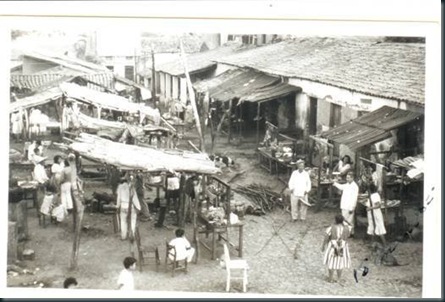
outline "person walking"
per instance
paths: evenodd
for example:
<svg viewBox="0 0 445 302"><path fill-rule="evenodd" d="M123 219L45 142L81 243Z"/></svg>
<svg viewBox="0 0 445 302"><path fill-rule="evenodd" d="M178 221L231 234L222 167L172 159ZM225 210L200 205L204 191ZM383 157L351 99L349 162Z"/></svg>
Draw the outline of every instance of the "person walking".
<svg viewBox="0 0 445 302"><path fill-rule="evenodd" d="M347 241L346 241L349 236L349 227L344 224L344 217L339 214L335 216L335 223L326 229L325 236L321 250L323 252L325 252L323 262L327 267L329 272L328 282L332 283L335 270L337 273L338 282L340 281L343 269L350 268L351 263L351 259L350 255Z"/></svg>
<svg viewBox="0 0 445 302"><path fill-rule="evenodd" d="M306 220L307 209L310 205L308 201L308 194L311 189L311 181L308 172L304 170L305 165L303 160L297 160L297 168L292 174L289 181L288 186L291 192L291 213L292 221L297 221L299 217L302 222Z"/></svg>
<svg viewBox="0 0 445 302"><path fill-rule="evenodd" d="M121 239L126 241L128 234L130 238L134 238L136 227L137 213L141 209L139 200L134 188L134 183L133 185L134 177L130 174L128 181L127 178L122 178L119 186L117 190L117 208L119 209L120 213ZM130 231L127 229L130 225Z"/></svg>
<svg viewBox="0 0 445 302"><path fill-rule="evenodd" d="M358 196L359 190L358 186L354 180L354 175L351 171L346 176L346 184L341 184L335 181L333 185L337 188L342 191L340 206L341 210L343 216L347 222L351 226L351 230L350 235L353 236L354 234L354 224L355 210L357 203Z"/></svg>

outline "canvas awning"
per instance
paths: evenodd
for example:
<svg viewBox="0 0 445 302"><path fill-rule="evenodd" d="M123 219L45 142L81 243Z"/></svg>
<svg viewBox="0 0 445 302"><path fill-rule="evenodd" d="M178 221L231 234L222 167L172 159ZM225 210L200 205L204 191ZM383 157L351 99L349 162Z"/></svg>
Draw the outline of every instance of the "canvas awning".
<svg viewBox="0 0 445 302"><path fill-rule="evenodd" d="M340 144L348 146L352 150L356 150L367 145L378 142L391 136L390 131L405 125L423 116L422 113L408 111L387 106L382 107L330 130L322 133L321 137L325 138Z"/></svg>
<svg viewBox="0 0 445 302"><path fill-rule="evenodd" d="M122 112L128 112L132 114L141 113L145 115L154 121L160 119L160 115L159 111L143 104L130 102L129 100L123 97L109 93L105 93L89 89L85 87L70 83L64 83L60 85L60 87L64 94L68 97L78 100L78 101L94 105L99 107Z"/></svg>
<svg viewBox="0 0 445 302"><path fill-rule="evenodd" d="M226 101L236 98L239 98L240 102L246 101L251 102L261 102L277 98L294 92L301 91L301 88L289 85L281 82L280 78L273 77L251 70L242 70L237 72L231 72L231 75L219 75L226 78L220 83L209 89L209 96L217 100Z"/></svg>
<svg viewBox="0 0 445 302"><path fill-rule="evenodd" d="M60 98L63 94L62 90L58 87L53 87L48 89L31 96L20 99L14 102L10 103L9 109L10 113L11 113L20 109L25 109L45 104L50 102L55 99Z"/></svg>

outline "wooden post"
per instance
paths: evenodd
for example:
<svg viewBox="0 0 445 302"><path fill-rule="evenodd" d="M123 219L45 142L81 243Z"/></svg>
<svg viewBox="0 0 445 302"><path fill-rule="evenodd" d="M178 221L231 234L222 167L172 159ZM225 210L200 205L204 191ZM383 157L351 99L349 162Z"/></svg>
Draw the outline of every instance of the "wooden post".
<svg viewBox="0 0 445 302"><path fill-rule="evenodd" d="M152 67L152 100L155 107L156 109L156 82L155 84L156 78L155 63L154 48L152 44L151 49Z"/></svg>
<svg viewBox="0 0 445 302"><path fill-rule="evenodd" d="M185 174L183 173L181 173L180 180L180 189L179 204L178 211L179 209L178 218L178 223L179 227L183 228L185 224L185 200L186 196L185 191L185 181L186 183Z"/></svg>
<svg viewBox="0 0 445 302"><path fill-rule="evenodd" d="M197 107L196 102L195 96L192 84L190 78L187 65L186 60L185 54L182 42L180 39L181 56L184 68L187 84L187 86L190 98L190 101L193 108L196 125L200 139L201 149L204 153L205 152L205 148L204 137L202 131L201 123L200 120Z"/></svg>
<svg viewBox="0 0 445 302"><path fill-rule="evenodd" d="M18 259L18 248L17 227L17 222L8 221L8 243L7 256L8 262L12 262Z"/></svg>
<svg viewBox="0 0 445 302"><path fill-rule="evenodd" d="M256 137L256 144L258 148L259 144L259 135L260 119L260 104L258 101L257 106L257 117L256 115L257 121L257 128L256 132L257 130Z"/></svg>
<svg viewBox="0 0 445 302"><path fill-rule="evenodd" d="M70 159L71 175L71 190L73 202L73 208L74 230L74 236L72 253L71 258L70 269L73 270L77 269L80 241L82 222L84 211L84 197L78 185L77 170L74 157Z"/></svg>
<svg viewBox="0 0 445 302"><path fill-rule="evenodd" d="M232 120L232 105L233 101L232 98L229 102L228 117L228 143L230 143L231 139Z"/></svg>

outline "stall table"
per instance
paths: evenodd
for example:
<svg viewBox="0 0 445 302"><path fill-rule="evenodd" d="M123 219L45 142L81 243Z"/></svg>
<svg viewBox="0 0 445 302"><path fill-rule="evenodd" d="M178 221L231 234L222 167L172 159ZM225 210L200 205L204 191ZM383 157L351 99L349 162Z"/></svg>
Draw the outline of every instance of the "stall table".
<svg viewBox="0 0 445 302"><path fill-rule="evenodd" d="M276 158L271 155L267 150L266 148L258 148L257 151L257 156L261 167L265 169L271 174L277 172L278 166Z"/></svg>
<svg viewBox="0 0 445 302"><path fill-rule="evenodd" d="M234 244L230 242L228 234L228 228L233 228L238 229L238 246L234 248L238 249L238 256L241 258L243 254L243 230L244 224L243 222L239 222L235 224L221 225L216 225L208 220L202 215L198 215L198 223L206 229L199 230L198 234L206 234L207 238L209 234L212 234L212 243L210 247L200 240L200 242L205 248L211 252L211 258L212 260L216 259L216 240L220 241L222 239L234 247Z"/></svg>

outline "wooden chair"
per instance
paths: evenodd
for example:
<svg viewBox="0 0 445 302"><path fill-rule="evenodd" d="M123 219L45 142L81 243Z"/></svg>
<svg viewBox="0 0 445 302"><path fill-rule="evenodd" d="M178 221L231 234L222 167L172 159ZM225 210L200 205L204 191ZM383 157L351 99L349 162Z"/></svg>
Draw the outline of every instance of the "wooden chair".
<svg viewBox="0 0 445 302"><path fill-rule="evenodd" d="M249 269L247 261L242 259L236 260L231 260L228 247L226 243L224 243L224 260L227 273L226 291L229 291L230 289L231 280L243 280L243 292L247 292L248 277L247 270Z"/></svg>
<svg viewBox="0 0 445 302"><path fill-rule="evenodd" d="M139 228L136 228L135 237L138 255L139 268L142 273L143 267L145 265L149 265L149 260L153 259L155 261L156 267L156 271L158 271L158 268L160 264L160 260L158 248L157 246L143 246L141 243L141 239L139 231Z"/></svg>
<svg viewBox="0 0 445 302"><path fill-rule="evenodd" d="M188 263L187 262L187 258L181 259L177 259L176 254L176 248L168 243L167 241L166 244L166 254L165 261L167 269L171 266L172 276L173 278L175 274L175 271L179 271L181 270L187 273L187 267ZM181 262L183 262L183 266L180 266ZM173 260L169 257L172 256Z"/></svg>

